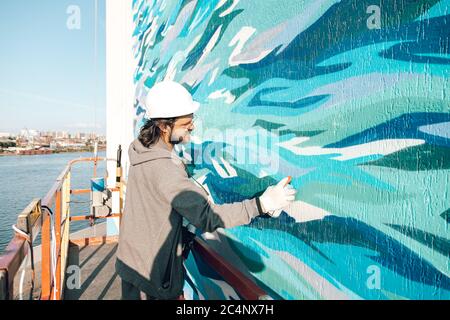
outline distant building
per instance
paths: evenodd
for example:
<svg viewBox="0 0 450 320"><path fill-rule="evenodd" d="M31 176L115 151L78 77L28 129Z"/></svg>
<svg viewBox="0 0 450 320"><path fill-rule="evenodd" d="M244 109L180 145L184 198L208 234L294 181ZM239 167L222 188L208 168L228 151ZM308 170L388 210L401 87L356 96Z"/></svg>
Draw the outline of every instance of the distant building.
<svg viewBox="0 0 450 320"><path fill-rule="evenodd" d="M39 132L37 130L31 129L22 129L20 132L19 136L20 136L26 139L31 141L35 138L39 136Z"/></svg>
<svg viewBox="0 0 450 320"><path fill-rule="evenodd" d="M55 132L51 132L47 131L45 132L40 132L40 137L51 138L53 138L55 134L53 133Z"/></svg>
<svg viewBox="0 0 450 320"><path fill-rule="evenodd" d="M61 132L56 132L55 138L58 139L67 139L68 137L68 133L64 131L59 131Z"/></svg>
<svg viewBox="0 0 450 320"><path fill-rule="evenodd" d="M6 132L0 132L0 138L7 138L11 137L11 134Z"/></svg>
<svg viewBox="0 0 450 320"><path fill-rule="evenodd" d="M95 133L91 133L89 134L88 135L88 139L92 140L96 140L97 136Z"/></svg>

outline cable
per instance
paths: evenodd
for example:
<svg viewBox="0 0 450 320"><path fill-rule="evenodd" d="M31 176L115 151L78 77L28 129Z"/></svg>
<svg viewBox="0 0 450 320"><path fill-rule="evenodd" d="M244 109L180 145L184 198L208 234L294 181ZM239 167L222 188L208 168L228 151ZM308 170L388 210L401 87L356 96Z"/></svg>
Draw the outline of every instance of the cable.
<svg viewBox="0 0 450 320"><path fill-rule="evenodd" d="M26 268L24 267L21 274L19 288L19 300L24 300L23 297L23 287L25 275ZM25 264L26 266L28 263L28 261L31 261L30 254L29 256L28 254L26 259L28 260ZM32 291L31 289L31 297L32 295L33 289Z"/></svg>
<svg viewBox="0 0 450 320"><path fill-rule="evenodd" d="M22 270L20 278L19 291L19 300L24 300L23 297L23 287L26 269L26 265L28 265L28 261L30 261L32 273L31 285L30 294L30 298L32 298L34 289L35 276L34 263L33 253L32 240L30 234L26 233L19 229L16 225L12 225L13 230L25 238L30 247L30 252L27 256L27 260L28 260Z"/></svg>
<svg viewBox="0 0 450 320"><path fill-rule="evenodd" d="M25 237L28 242L30 241L30 235L17 228L16 225L12 225L13 230L17 233L18 233L22 236Z"/></svg>

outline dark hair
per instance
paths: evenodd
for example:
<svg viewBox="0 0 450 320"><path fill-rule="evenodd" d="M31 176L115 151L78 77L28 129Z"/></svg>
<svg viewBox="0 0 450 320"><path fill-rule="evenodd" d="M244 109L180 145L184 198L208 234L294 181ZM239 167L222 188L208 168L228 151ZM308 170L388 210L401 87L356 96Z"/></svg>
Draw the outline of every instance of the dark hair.
<svg viewBox="0 0 450 320"><path fill-rule="evenodd" d="M172 129L176 118L169 118L167 119L150 119L141 127L139 136L138 137L139 141L146 147L148 148L155 143L160 139L162 135L162 130L161 132L160 126L164 126L168 125Z"/></svg>

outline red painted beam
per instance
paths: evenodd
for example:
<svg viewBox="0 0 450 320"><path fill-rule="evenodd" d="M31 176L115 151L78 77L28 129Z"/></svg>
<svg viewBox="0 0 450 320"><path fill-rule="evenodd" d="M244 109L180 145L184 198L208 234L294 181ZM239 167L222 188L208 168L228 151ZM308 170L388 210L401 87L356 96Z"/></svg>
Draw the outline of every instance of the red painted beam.
<svg viewBox="0 0 450 320"><path fill-rule="evenodd" d="M206 244L203 240L196 238L194 241L194 245L193 250L201 256L205 261L211 267L224 278L224 280L232 286L238 293L242 297L247 300L259 300L269 298L268 294L234 266L229 263L215 251Z"/></svg>
<svg viewBox="0 0 450 320"><path fill-rule="evenodd" d="M13 288L13 282L14 278L18 271L21 265L23 260L28 252L29 247L26 240L22 237L18 235L14 235L16 236L11 240L0 259L0 269L6 272L8 280L8 299L12 300L14 295Z"/></svg>

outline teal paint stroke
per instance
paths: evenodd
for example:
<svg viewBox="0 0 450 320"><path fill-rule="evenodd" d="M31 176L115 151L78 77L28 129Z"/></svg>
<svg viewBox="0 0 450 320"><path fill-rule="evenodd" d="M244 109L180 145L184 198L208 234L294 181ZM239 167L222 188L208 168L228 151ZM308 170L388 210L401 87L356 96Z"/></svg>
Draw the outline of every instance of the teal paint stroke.
<svg viewBox="0 0 450 320"><path fill-rule="evenodd" d="M299 190L295 204L277 219L257 218L249 225L221 231L220 252L277 299L450 299L449 240L448 226L449 212L450 99L449 94L450 60L449 0L406 1L402 0L384 1L380 11L381 29L369 29L367 25L369 1L302 0L245 1L229 0L155 1L133 0L134 54L138 61L135 72L136 102L134 109L136 135L144 122L147 111L143 102L149 88L163 79L173 79L185 85L202 105L197 115L201 120L201 128L197 128L195 143L186 146L185 153L195 160L190 169L195 176L203 178L217 204L238 201L259 195L268 186L288 175L293 177L292 185ZM189 275L185 291L194 299L237 299L236 293L197 257L191 256L186 263ZM256 130L261 141L249 145L244 138L229 139L224 136L208 137L204 133L212 128L223 134L226 130ZM243 162L234 157L237 152L267 156L272 162L268 164ZM371 270L379 271L379 287L373 287L373 275ZM214 146L213 154L204 152Z"/></svg>

